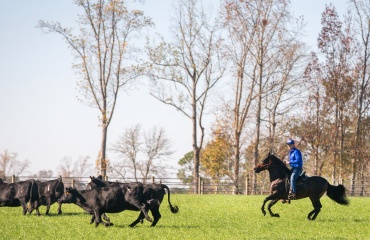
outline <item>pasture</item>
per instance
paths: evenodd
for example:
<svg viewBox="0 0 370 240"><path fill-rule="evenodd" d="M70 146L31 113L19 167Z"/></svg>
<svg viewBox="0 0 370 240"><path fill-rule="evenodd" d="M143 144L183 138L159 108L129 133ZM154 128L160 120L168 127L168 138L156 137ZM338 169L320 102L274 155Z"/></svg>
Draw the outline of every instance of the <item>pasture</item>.
<svg viewBox="0 0 370 240"><path fill-rule="evenodd" d="M294 201L290 205L279 202L273 208L274 212L279 213L281 218L273 218L268 215L264 216L260 209L264 196L202 195L171 194L171 202L180 208L179 213L173 214L169 211L166 195L161 207L162 217L155 228L150 228L150 222L139 223L134 229L127 226L138 217L139 212L127 211L116 214L108 214L115 226L107 227L100 225L96 227L89 224L90 216L78 207L72 204L66 204L62 205L63 215L56 215L57 204L52 205L49 216L45 216L45 206L40 207L41 217L34 214L23 216L21 208L0 207L0 223L1 239L114 239L182 239L223 239L315 239L370 239L370 198L351 197L349 206L342 206L335 203L325 196L322 199L323 208L315 222L306 220L308 212L312 210L310 199Z"/></svg>

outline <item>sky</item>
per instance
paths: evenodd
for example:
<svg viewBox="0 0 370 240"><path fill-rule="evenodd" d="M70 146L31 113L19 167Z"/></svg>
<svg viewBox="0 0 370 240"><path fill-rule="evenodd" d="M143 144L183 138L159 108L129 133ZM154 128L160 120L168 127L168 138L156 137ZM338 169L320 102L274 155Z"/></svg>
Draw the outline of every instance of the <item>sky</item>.
<svg viewBox="0 0 370 240"><path fill-rule="evenodd" d="M56 176L57 168L66 156L74 161L80 157L89 156L92 166L100 149L101 129L98 125L99 110L83 105L77 100L76 77L72 69L73 58L70 50L59 34L44 34L36 26L40 20L59 22L66 27L75 27L79 10L72 0L14 0L3 3L0 10L0 153L6 150L16 154L19 161L27 160L31 163L29 169L24 175L37 173L41 170L52 170ZM153 126L163 127L172 143L172 149L175 151L168 164L176 168L179 159L192 149L192 143L191 120L171 107L159 102L149 95L148 89L138 86L127 93L121 93L108 133L108 149L123 132L136 124L140 124L143 130L150 130ZM332 2L340 14L344 13L347 7L347 0L292 0L292 9L296 17L302 14L307 24L306 31L306 40L309 47L314 50L318 34L321 29L321 14L327 4ZM155 30L164 35L168 33L170 18L171 4L177 0L146 0L139 7L144 10L145 14L153 19L155 25ZM112 156L108 151L108 157ZM113 161L118 159L109 159Z"/></svg>

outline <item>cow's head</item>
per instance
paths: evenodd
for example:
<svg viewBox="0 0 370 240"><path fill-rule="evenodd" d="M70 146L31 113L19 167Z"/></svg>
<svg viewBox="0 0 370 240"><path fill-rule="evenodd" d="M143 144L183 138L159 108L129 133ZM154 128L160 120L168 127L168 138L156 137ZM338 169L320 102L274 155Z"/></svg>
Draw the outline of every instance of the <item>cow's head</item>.
<svg viewBox="0 0 370 240"><path fill-rule="evenodd" d="M79 200L81 195L80 194L77 190L76 188L71 187L67 187L65 190L63 195L59 198L58 202L61 203L75 203Z"/></svg>
<svg viewBox="0 0 370 240"><path fill-rule="evenodd" d="M102 176L97 177L97 178L93 176L90 176L90 180L88 184L87 185L87 190L95 189L100 187L104 187L108 185L100 178Z"/></svg>
<svg viewBox="0 0 370 240"><path fill-rule="evenodd" d="M56 184L54 193L56 198L59 199L64 193L64 182L63 184L62 179L58 179L55 184Z"/></svg>

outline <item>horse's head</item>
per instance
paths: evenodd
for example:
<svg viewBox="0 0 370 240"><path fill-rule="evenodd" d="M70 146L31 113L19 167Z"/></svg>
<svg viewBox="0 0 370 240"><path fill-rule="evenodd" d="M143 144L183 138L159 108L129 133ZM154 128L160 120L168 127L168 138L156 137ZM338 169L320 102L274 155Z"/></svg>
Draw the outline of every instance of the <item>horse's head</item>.
<svg viewBox="0 0 370 240"><path fill-rule="evenodd" d="M254 170L257 174L258 173L265 170L269 169L270 165L271 167L272 161L272 157L271 153L268 153L267 157L265 157L263 161L254 168Z"/></svg>

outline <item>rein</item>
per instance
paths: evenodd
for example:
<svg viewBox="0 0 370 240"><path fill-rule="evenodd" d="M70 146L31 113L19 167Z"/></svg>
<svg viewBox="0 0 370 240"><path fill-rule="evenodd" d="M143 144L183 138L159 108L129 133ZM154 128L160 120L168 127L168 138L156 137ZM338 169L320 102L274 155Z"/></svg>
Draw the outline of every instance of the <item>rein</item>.
<svg viewBox="0 0 370 240"><path fill-rule="evenodd" d="M266 164L262 164L262 163L258 166L260 167L264 167L262 168L268 169L272 163L271 157L269 160L271 160Z"/></svg>
<svg viewBox="0 0 370 240"><path fill-rule="evenodd" d="M262 164L262 163L258 166L265 168L265 169L272 168L277 168L281 166L282 166L286 167L284 163L282 163L282 162L273 167L271 167L272 163L272 160L270 156L269 161L269 162L265 164Z"/></svg>

